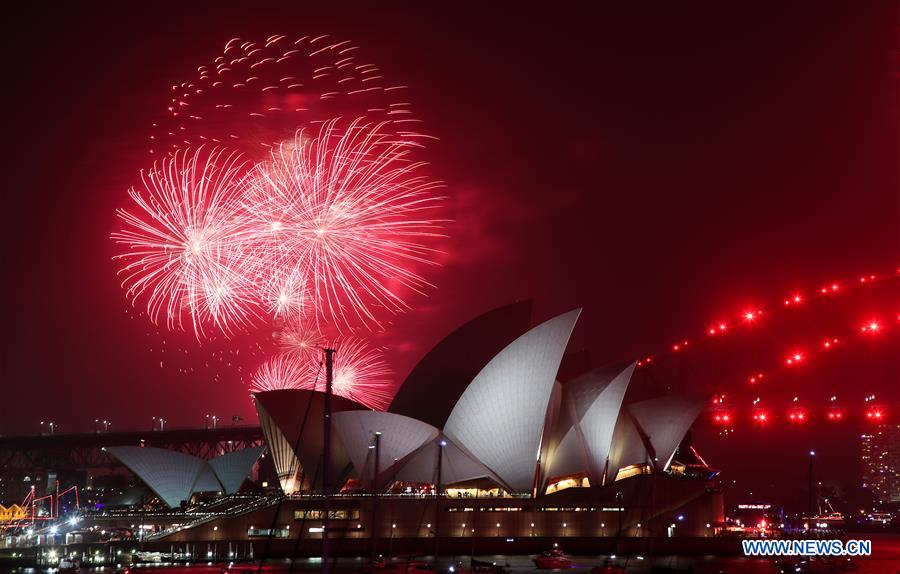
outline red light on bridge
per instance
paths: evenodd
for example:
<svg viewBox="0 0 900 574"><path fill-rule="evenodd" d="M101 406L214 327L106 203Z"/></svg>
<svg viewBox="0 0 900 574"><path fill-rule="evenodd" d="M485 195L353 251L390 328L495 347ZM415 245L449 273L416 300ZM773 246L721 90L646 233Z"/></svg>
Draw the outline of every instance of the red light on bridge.
<svg viewBox="0 0 900 574"><path fill-rule="evenodd" d="M802 353L798 352L794 352L787 357L785 363L789 366L793 366L798 364L802 362L804 358Z"/></svg>
<svg viewBox="0 0 900 574"><path fill-rule="evenodd" d="M827 419L830 421L835 422L843 420L844 416L844 412L837 410L830 410L827 415Z"/></svg>
<svg viewBox="0 0 900 574"><path fill-rule="evenodd" d="M876 409L871 409L867 410L866 414L866 418L871 421L878 422L884 419L884 414L882 410L878 408L874 408Z"/></svg>
<svg viewBox="0 0 900 574"><path fill-rule="evenodd" d="M732 416L728 413L718 413L713 417L714 423L721 425L728 425L733 421Z"/></svg>
<svg viewBox="0 0 900 574"><path fill-rule="evenodd" d="M796 294L789 297L790 298L784 300L784 304L788 306L794 304L800 304L802 301L802 296L798 294Z"/></svg>
<svg viewBox="0 0 900 574"><path fill-rule="evenodd" d="M839 343L839 339L837 338L828 338L823 341L823 346L826 350L831 348Z"/></svg>
<svg viewBox="0 0 900 574"><path fill-rule="evenodd" d="M746 321L753 321L759 317L762 313L761 311L751 310L744 312L743 316Z"/></svg>
<svg viewBox="0 0 900 574"><path fill-rule="evenodd" d="M760 424L764 424L768 422L769 418L768 414L764 411L758 411L753 416L753 420Z"/></svg>
<svg viewBox="0 0 900 574"><path fill-rule="evenodd" d="M878 332L881 328L880 323L876 320L872 320L867 323L861 327L861 332L866 333L874 333Z"/></svg>
<svg viewBox="0 0 900 574"><path fill-rule="evenodd" d="M720 322L715 325L711 326L708 331L709 335L714 335L725 332L728 326L725 322Z"/></svg>
<svg viewBox="0 0 900 574"><path fill-rule="evenodd" d="M806 422L807 418L808 418L806 412L801 410L791 411L788 415L788 419L790 423L800 424Z"/></svg>
<svg viewBox="0 0 900 574"><path fill-rule="evenodd" d="M764 374L762 373L758 373L749 377L749 382L752 384L756 383L760 381L764 378Z"/></svg>

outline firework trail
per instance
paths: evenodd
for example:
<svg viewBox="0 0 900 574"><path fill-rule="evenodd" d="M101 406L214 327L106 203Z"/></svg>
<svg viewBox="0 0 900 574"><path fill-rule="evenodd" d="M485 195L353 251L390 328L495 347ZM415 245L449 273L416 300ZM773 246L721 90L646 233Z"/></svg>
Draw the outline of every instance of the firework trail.
<svg viewBox="0 0 900 574"><path fill-rule="evenodd" d="M250 392L260 392L287 389L312 389L316 387L316 381L318 370L315 362L303 359L289 354L284 353L276 355L261 365L252 376L250 383Z"/></svg>
<svg viewBox="0 0 900 574"><path fill-rule="evenodd" d="M292 355L303 359L317 361L321 353L321 349L326 346L326 339L315 324L300 317L292 317L283 322L280 329L275 332L274 336L278 349L283 353Z"/></svg>
<svg viewBox="0 0 900 574"><path fill-rule="evenodd" d="M376 410L385 410L389 405L393 397L392 371L387 365L380 351L368 347L364 341L354 338L350 338L333 345L336 350L334 361L333 382L334 393L362 404Z"/></svg>
<svg viewBox="0 0 900 574"><path fill-rule="evenodd" d="M195 79L173 85L169 107L150 134L150 153L160 158L141 178L143 184L128 191L134 205L117 211L122 228L111 236L122 249L115 257L127 296L134 306L144 305L151 320L172 330L192 330L199 341L214 330L227 336L272 324L280 353L258 370L250 383L253 390L314 387L322 348L336 336L335 392L375 408L385 408L391 399L390 370L379 352L344 334L381 328L385 316L408 310L407 298L432 288L423 272L437 260L433 246L441 235L442 220L436 217L445 200L435 192L442 185L427 176L418 155L429 136L419 133L410 103L403 100L404 87L387 82L377 67L359 60L357 46L325 36L292 38L277 34L260 43L233 38L214 61L199 68Z"/></svg>
<svg viewBox="0 0 900 574"><path fill-rule="evenodd" d="M330 343L336 350L333 369L333 393L377 410L387 409L393 396L392 372L380 351L369 347L363 340L352 338ZM284 389L306 389L324 392L325 386L322 346L310 350L307 346L299 353L292 351L279 353L262 365L253 375L250 382L250 392Z"/></svg>
<svg viewBox="0 0 900 574"><path fill-rule="evenodd" d="M221 54L210 63L198 67L196 76L192 80L173 84L165 116L153 125L150 137L150 152L156 154L170 154L179 149L210 142L235 147L255 159L264 155L273 144L290 138L297 127L314 124L333 117L369 117L388 123L391 132L410 138L426 138L414 130L420 120L413 117L409 102L402 100L406 87L389 82L376 65L359 61L359 48L348 41L337 41L327 35L292 38L282 35L274 35L260 42L234 38L226 43Z"/></svg>
<svg viewBox="0 0 900 574"><path fill-rule="evenodd" d="M427 243L440 236L440 222L432 216L444 200L433 192L441 185L419 173L424 164L409 157L419 145L383 132L384 124L357 119L342 127L340 120L329 120L311 137L304 129L272 151L268 160L256 165L241 194L240 222L244 264L259 281L271 283L271 278L295 277L306 286L318 322L346 327L379 325L376 309L398 314L408 308L403 296L410 292L421 293L430 286L416 268L434 264L435 252Z"/></svg>
<svg viewBox="0 0 900 574"><path fill-rule="evenodd" d="M232 267L235 252L240 247L235 243L233 225L237 184L248 168L240 155L217 148L201 148L194 150L183 150L154 164L153 168L142 174L143 186L128 191L135 205L135 211L120 209L117 213L123 227L111 237L126 250L113 258L123 263L119 271L128 297L135 305L140 299L146 302L148 316L157 325L162 319L170 329L184 329L189 325L200 338L206 326L214 325L226 334L251 325L259 316L252 284Z"/></svg>

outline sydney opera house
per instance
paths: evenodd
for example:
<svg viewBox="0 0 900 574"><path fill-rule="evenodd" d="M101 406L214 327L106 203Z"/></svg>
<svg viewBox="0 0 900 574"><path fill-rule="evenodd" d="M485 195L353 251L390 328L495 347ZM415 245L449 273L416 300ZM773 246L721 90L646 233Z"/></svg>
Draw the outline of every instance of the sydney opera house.
<svg viewBox="0 0 900 574"><path fill-rule="evenodd" d="M386 412L374 411L350 400L333 396L330 467L323 468L324 394L308 390L275 390L253 396L265 438L267 463L273 465L283 497L278 504L266 505L236 516L225 516L192 528L175 528L165 539L174 542L204 539L252 540L259 537L320 539L325 491L331 492L330 535L351 541L378 538L390 544L433 538L447 540L492 538L506 541L526 537L558 538L713 536L722 521L722 498L713 486L713 471L690 444L690 428L704 406L701 399L671 395L647 397L643 390L629 388L635 363L607 366L560 380L561 365L581 310L570 311L531 327L531 303L522 301L493 310L463 325L440 342L413 369ZM183 455L178 460L146 459L159 454L121 447L113 452L172 507L202 489L234 493L262 450L246 449L209 462Z"/></svg>

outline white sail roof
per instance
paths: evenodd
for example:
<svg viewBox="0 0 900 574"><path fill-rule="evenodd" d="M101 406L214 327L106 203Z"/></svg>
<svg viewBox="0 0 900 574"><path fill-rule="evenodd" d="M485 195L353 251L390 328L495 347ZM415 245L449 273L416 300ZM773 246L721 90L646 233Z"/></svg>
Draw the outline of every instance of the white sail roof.
<svg viewBox="0 0 900 574"><path fill-rule="evenodd" d="M209 464L204 464L199 474L192 490L194 492L223 492L223 487L218 479L214 470Z"/></svg>
<svg viewBox="0 0 900 574"><path fill-rule="evenodd" d="M283 491L288 493L300 490L303 482L318 491L322 488L323 475L322 460L324 433L323 427L324 415L324 393L307 389L283 389L253 394L265 435L270 447ZM351 462L339 437L332 435L331 470L332 488L339 487L346 479L352 469ZM369 410L363 405L339 396L332 396L333 413L350 410Z"/></svg>
<svg viewBox="0 0 900 574"><path fill-rule="evenodd" d="M188 501L194 491L197 480L206 465L205 460L180 452L157 448L130 446L106 447L106 451L119 460L134 473L170 507L178 507L182 501Z"/></svg>
<svg viewBox="0 0 900 574"><path fill-rule="evenodd" d="M208 466L212 468L225 493L230 494L237 492L250 472L253 466L264 450L265 446L258 446L241 449L218 456L208 461Z"/></svg>
<svg viewBox="0 0 900 574"><path fill-rule="evenodd" d="M614 480L619 469L635 464L643 464L648 462L650 455L635 424L631 415L624 408L619 414L615 425L609 458L609 481Z"/></svg>
<svg viewBox="0 0 900 574"><path fill-rule="evenodd" d="M491 358L530 327L532 302L527 300L513 303L491 310L470 320L445 337L418 362L397 391L387 411L412 417L442 429L453 407L467 386Z"/></svg>
<svg viewBox="0 0 900 574"><path fill-rule="evenodd" d="M681 396L664 396L632 404L628 408L638 426L640 431L649 441L655 454L655 466L662 471L667 469L679 444L693 423L704 407L704 400Z"/></svg>
<svg viewBox="0 0 900 574"><path fill-rule="evenodd" d="M394 476L396 480L419 483L432 484L438 484L438 459L440 450L442 450L440 464L441 469L440 480L441 485L449 485L481 478L488 478L501 485L501 481L483 464L479 462L444 435L442 435L423 446L400 464Z"/></svg>
<svg viewBox="0 0 900 574"><path fill-rule="evenodd" d="M346 411L333 414L333 425L345 448L362 483L371 484L374 462L374 447L375 435L379 432L379 456L377 473L380 477L397 462L402 460L427 443L437 438L440 432L431 425L403 415L374 411Z"/></svg>
<svg viewBox="0 0 900 574"><path fill-rule="evenodd" d="M249 472L253 464L265 448L261 446L242 449L207 460L180 452L160 448L125 446L106 447L106 451L118 459L133 472L170 507L178 506L182 500L189 500L194 492L224 492L231 495L238 490Z"/></svg>
<svg viewBox="0 0 900 574"><path fill-rule="evenodd" d="M299 478L301 467L299 459L294 451L292 443L285 436L274 419L257 398L255 402L260 422L282 492L289 494L299 491L301 486Z"/></svg>
<svg viewBox="0 0 900 574"><path fill-rule="evenodd" d="M454 407L443 431L455 443L470 453L493 472L510 491L532 492L547 409L556 375L567 343L581 310L577 309L553 318L530 330L507 346L488 363L468 386Z"/></svg>
<svg viewBox="0 0 900 574"><path fill-rule="evenodd" d="M547 475L549 477L586 473L594 485L601 484L612 444L615 426L635 364L631 363L623 369L619 366L593 370L563 385L561 410L559 424L558 442L549 461Z"/></svg>

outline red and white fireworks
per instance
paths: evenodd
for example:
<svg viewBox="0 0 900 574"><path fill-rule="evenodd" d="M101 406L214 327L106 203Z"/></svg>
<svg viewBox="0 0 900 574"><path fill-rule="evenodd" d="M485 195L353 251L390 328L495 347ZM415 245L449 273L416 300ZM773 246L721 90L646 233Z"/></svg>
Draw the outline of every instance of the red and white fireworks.
<svg viewBox="0 0 900 574"><path fill-rule="evenodd" d="M154 154L171 154L176 150L208 143L224 144L237 149L256 160L281 141L291 139L296 128L314 125L335 117L367 117L388 123L390 132L408 139L420 139L429 137L416 132L416 127L421 121L413 116L410 103L404 95L407 87L389 81L376 65L360 60L359 47L346 40L337 40L328 35L292 37L273 35L260 42L234 38L225 44L222 52L209 63L199 66L195 78L172 85L165 116L154 124L150 137L150 152Z"/></svg>
<svg viewBox="0 0 900 574"><path fill-rule="evenodd" d="M253 275L258 276L268 293L282 301L301 301L303 296L291 294L302 285L320 322L350 327L360 324L378 324L376 309L396 313L408 308L403 295L431 287L417 269L433 264L436 254L427 241L439 235L439 225L434 216L442 201L435 193L439 185L420 173L425 165L409 158L418 145L383 132L384 125L358 120L345 124L331 119L310 135L305 129L270 153L269 159L256 165L241 194L241 239L248 245L244 251ZM285 291L280 286L287 282L291 288Z"/></svg>
<svg viewBox="0 0 900 574"><path fill-rule="evenodd" d="M437 259L434 247L442 231L440 185L429 177L419 156L428 137L415 130L418 122L402 95L404 86L389 83L376 66L358 60L356 46L324 36L291 38L277 34L260 43L233 38L211 64L200 66L196 79L174 84L166 115L154 124L149 152L160 159L142 175L143 185L130 190L132 206L117 211L122 228L111 236L122 250L115 256L128 298L136 306L145 305L150 320L174 330L192 330L200 340L213 332L228 336L269 325L279 326L275 338L281 352L260 368L250 384L254 390L314 387L325 336L338 337L334 384L337 393L378 408L390 401L390 372L379 352L344 334L380 328L385 317L409 309L408 299L432 288L424 273Z"/></svg>
<svg viewBox="0 0 900 574"><path fill-rule="evenodd" d="M134 302L144 300L148 315L155 324L162 321L171 329L185 329L189 324L199 336L211 325L228 334L247 327L259 316L253 285L233 268L234 255L239 249L233 233L237 183L245 176L247 165L238 154L218 148L200 148L177 152L173 157L163 159L142 175L142 185L128 191L134 203L132 210L119 209L117 213L124 226L111 237L125 249L114 258L123 263L119 271L128 297Z"/></svg>
<svg viewBox="0 0 900 574"><path fill-rule="evenodd" d="M261 365L253 375L250 382L250 392L261 392L288 389L311 389L316 388L316 382L319 374L314 362L285 353L274 356Z"/></svg>
<svg viewBox="0 0 900 574"><path fill-rule="evenodd" d="M313 316L318 324L338 330L378 326L380 312L399 313L408 307L404 297L431 287L419 270L434 264L436 252L428 244L440 234L440 221L434 217L443 200L434 192L441 186L421 173L424 164L409 158L418 145L382 132L383 125L357 120L345 124L331 119L309 137L303 129L272 152L268 159L248 169L237 154L215 149L182 150L156 164L145 176L143 188L129 192L138 209L118 211L124 227L112 237L127 249L116 257L126 263L121 270L130 299L147 299L148 314L155 323L163 316L168 327L184 329L187 317L199 337L209 324L228 334L251 325L267 313L272 317Z"/></svg>
<svg viewBox="0 0 900 574"><path fill-rule="evenodd" d="M333 379L333 389L336 394L355 401L377 410L383 410L388 407L393 396L393 386L391 382L392 372L385 362L381 352L367 346L365 342L351 337L334 345L335 352Z"/></svg>
<svg viewBox="0 0 900 574"><path fill-rule="evenodd" d="M294 316L284 321L280 327L274 334L274 339L280 352L307 359L312 358L317 360L322 350L326 345L326 339L314 323L303 317Z"/></svg>
<svg viewBox="0 0 900 574"><path fill-rule="evenodd" d="M360 339L350 338L327 345L336 350L333 368L333 392L338 395L347 398L374 409L382 410L389 406L393 394L392 373L380 351L372 348ZM325 390L325 378L322 347L309 347L304 344L289 351L281 352L261 365L251 378L250 385L251 392L258 392L283 389L294 389Z"/></svg>

